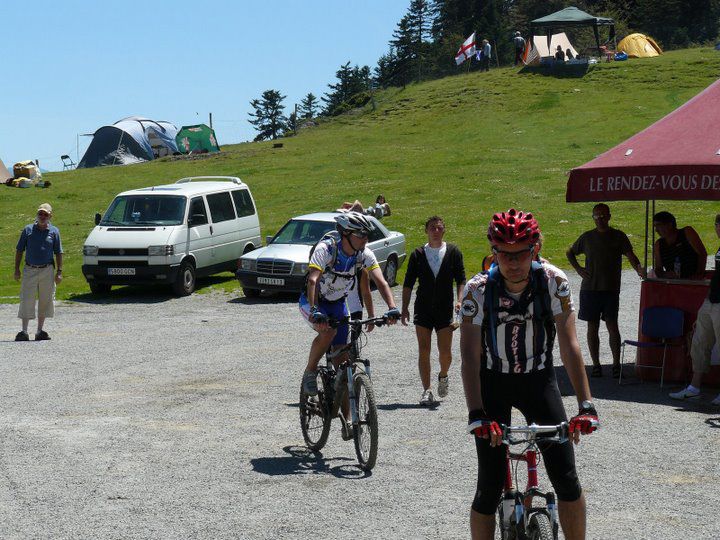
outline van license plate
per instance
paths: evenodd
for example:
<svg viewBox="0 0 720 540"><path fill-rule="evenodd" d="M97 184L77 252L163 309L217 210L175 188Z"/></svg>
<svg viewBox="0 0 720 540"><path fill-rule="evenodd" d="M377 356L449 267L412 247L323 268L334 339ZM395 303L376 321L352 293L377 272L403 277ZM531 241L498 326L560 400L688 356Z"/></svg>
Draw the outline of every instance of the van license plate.
<svg viewBox="0 0 720 540"><path fill-rule="evenodd" d="M260 284L275 285L284 286L285 282L284 283L284 279L276 278L272 278L258 277L256 281Z"/></svg>
<svg viewBox="0 0 720 540"><path fill-rule="evenodd" d="M135 268L108 268L107 275L116 275L135 276L136 272Z"/></svg>

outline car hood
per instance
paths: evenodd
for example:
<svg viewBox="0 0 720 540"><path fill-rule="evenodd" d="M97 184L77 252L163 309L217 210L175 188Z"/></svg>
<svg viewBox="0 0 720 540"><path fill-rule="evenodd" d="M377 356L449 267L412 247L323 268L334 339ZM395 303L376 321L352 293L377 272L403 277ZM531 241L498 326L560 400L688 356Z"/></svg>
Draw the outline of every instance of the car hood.
<svg viewBox="0 0 720 540"><path fill-rule="evenodd" d="M146 248L151 245L165 245L168 241L173 227L158 226L138 227L116 227L96 226L87 237L84 243L86 245L93 245L103 248Z"/></svg>
<svg viewBox="0 0 720 540"><path fill-rule="evenodd" d="M270 244L268 246L248 252L241 257L244 259L252 259L256 260L262 258L290 260L294 262L305 263L309 262L309 253L313 246L293 244Z"/></svg>

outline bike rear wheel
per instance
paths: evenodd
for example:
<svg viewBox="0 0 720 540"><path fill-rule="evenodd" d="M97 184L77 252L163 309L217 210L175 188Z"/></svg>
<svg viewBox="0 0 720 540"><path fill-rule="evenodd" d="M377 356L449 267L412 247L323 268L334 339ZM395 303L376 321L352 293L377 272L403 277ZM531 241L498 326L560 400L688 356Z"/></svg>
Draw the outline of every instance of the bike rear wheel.
<svg viewBox="0 0 720 540"><path fill-rule="evenodd" d="M528 524L528 535L529 540L554 540L553 528L549 517L544 511L539 511L533 513L530 517Z"/></svg>
<svg viewBox="0 0 720 540"><path fill-rule="evenodd" d="M371 470L376 463L378 446L378 427L377 410L373 387L369 377L364 373L357 373L354 378L354 387L356 399L356 405L359 423L354 426L354 442L357 458L362 468L367 471Z"/></svg>
<svg viewBox="0 0 720 540"><path fill-rule="evenodd" d="M302 382L300 392L300 418L301 428L305 442L309 449L315 451L321 450L325 445L329 435L331 420L329 412L329 405L327 402L327 392L324 383L324 379L319 371L317 376L318 392L317 396L309 396L304 390Z"/></svg>

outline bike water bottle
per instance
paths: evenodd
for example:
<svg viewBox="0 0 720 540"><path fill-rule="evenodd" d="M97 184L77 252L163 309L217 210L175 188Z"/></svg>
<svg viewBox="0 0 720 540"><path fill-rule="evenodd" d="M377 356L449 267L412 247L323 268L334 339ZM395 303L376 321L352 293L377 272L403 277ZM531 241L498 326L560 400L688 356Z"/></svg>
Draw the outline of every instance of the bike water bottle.
<svg viewBox="0 0 720 540"><path fill-rule="evenodd" d="M503 521L502 525L505 530L507 530L515 524L514 510L515 504L515 492L505 492L502 502L503 517Z"/></svg>
<svg viewBox="0 0 720 540"><path fill-rule="evenodd" d="M677 277L679 278L681 275L681 262L679 257L675 257L674 265L673 270Z"/></svg>

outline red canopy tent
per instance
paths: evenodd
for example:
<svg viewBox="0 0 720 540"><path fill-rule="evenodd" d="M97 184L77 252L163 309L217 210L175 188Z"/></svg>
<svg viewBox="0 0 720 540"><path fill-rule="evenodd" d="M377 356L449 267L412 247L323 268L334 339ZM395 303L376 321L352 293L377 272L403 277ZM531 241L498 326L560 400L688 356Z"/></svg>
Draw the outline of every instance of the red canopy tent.
<svg viewBox="0 0 720 540"><path fill-rule="evenodd" d="M571 171L566 193L567 202L631 200L720 200L720 80L712 84L702 92L674 111L644 130L589 162Z"/></svg>
<svg viewBox="0 0 720 540"><path fill-rule="evenodd" d="M645 232L645 267L647 268L648 219L654 214L655 200L720 200L720 79L677 109L639 133L587 163L572 170L567 185L566 202L632 201L646 201ZM707 295L708 285L703 282L684 280L644 279L641 286L639 325L640 330L643 310L654 305L678 307L685 313L686 332L690 331L698 309ZM678 349L668 360L671 380L682 380L688 372L687 356ZM720 367L714 366L703 380L707 384L720 385ZM638 350L638 358L652 358L652 350ZM640 341L650 341L639 331ZM655 365L661 365L656 357ZM652 200L652 215L649 211ZM654 246L654 233L651 242Z"/></svg>

